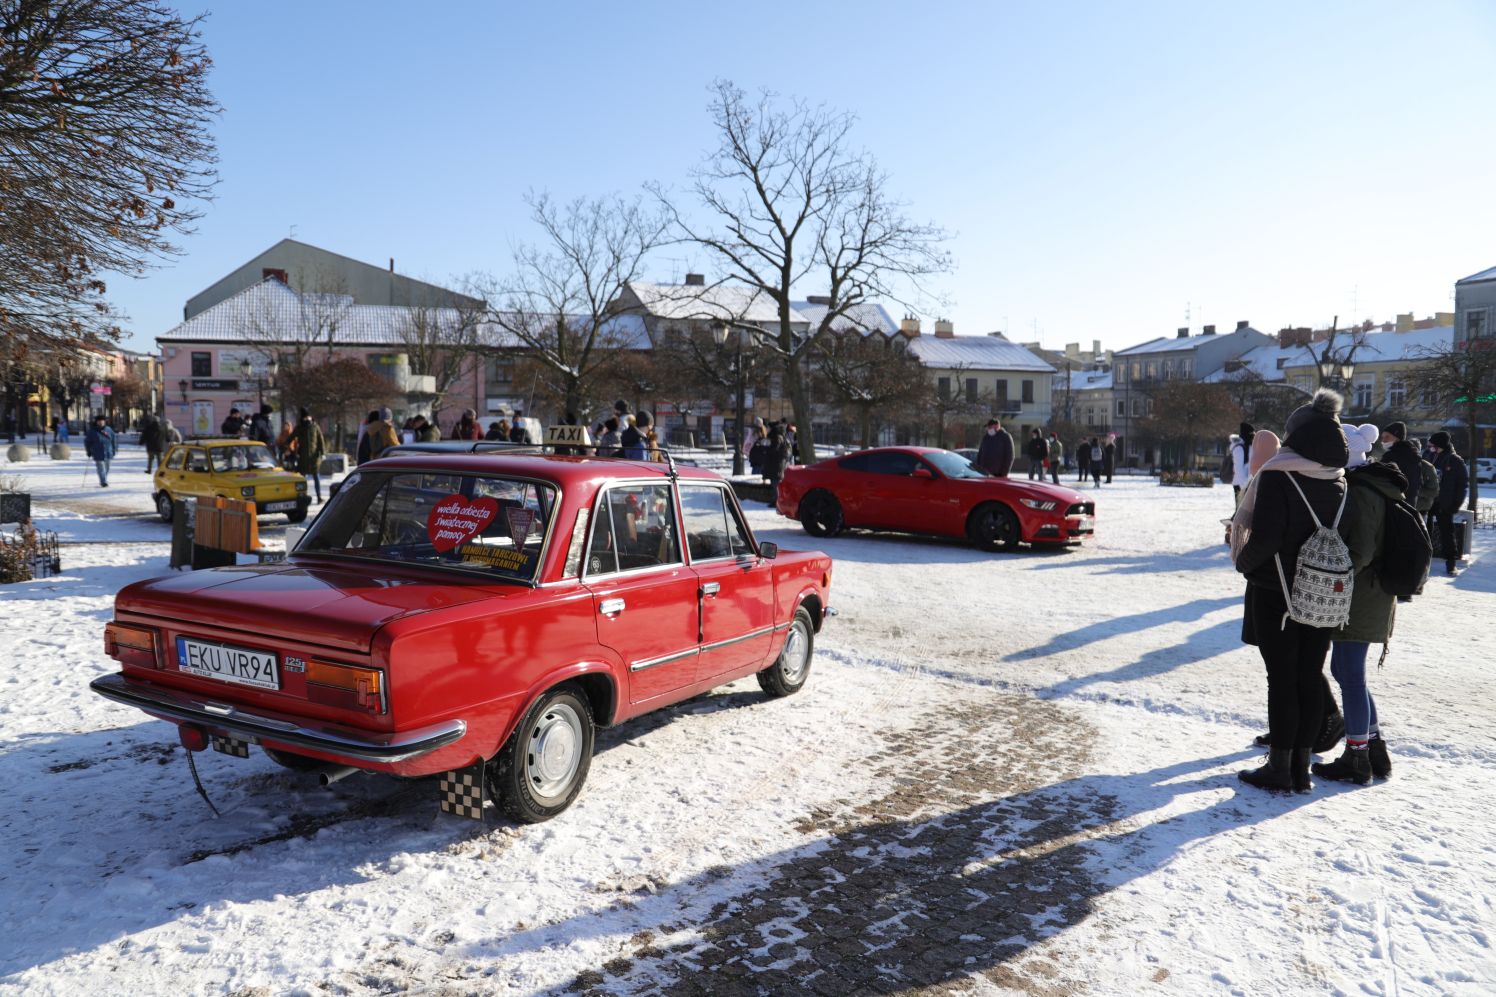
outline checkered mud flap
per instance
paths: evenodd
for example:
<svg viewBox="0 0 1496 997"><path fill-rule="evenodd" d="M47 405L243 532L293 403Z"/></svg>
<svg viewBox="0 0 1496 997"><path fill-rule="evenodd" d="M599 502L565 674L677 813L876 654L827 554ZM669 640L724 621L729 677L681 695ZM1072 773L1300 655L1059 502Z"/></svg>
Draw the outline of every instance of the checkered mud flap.
<svg viewBox="0 0 1496 997"><path fill-rule="evenodd" d="M487 791L484 773L484 764L481 762L463 769L447 771L440 778L440 810L464 818L483 820L484 808L487 801Z"/></svg>
<svg viewBox="0 0 1496 997"><path fill-rule="evenodd" d="M241 758L249 758L249 742L225 736L214 735L211 739L211 745L214 751Z"/></svg>

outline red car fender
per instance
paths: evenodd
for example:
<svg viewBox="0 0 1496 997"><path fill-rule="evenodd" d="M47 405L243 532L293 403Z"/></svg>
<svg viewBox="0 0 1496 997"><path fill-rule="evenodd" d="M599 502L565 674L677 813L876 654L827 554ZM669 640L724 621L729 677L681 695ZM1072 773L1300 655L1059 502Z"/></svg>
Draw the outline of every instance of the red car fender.
<svg viewBox="0 0 1496 997"><path fill-rule="evenodd" d="M585 676L599 676L588 683L584 683L584 689L593 708L595 724L600 727L608 726L617 721L622 707L628 704L620 702L619 691L622 686L618 679L619 665L603 660L585 660L557 667L548 671L528 688L520 699L521 705L507 721L494 748L495 755L505 745L526 713L543 694L558 685Z"/></svg>

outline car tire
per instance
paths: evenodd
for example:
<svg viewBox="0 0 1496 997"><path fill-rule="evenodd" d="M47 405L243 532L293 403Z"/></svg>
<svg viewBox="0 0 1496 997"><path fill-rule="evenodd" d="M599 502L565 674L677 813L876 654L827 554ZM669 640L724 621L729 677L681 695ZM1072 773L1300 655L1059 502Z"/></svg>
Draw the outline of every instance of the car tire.
<svg viewBox="0 0 1496 997"><path fill-rule="evenodd" d="M810 613L802 606L797 608L780 655L773 665L757 674L758 682L765 693L776 698L787 696L799 691L808 679L814 650L814 628Z"/></svg>
<svg viewBox="0 0 1496 997"><path fill-rule="evenodd" d="M811 492L802 499L799 510L801 525L809 535L819 538L833 537L840 532L844 524L842 509L836 498L822 489Z"/></svg>
<svg viewBox="0 0 1496 997"><path fill-rule="evenodd" d="M169 493L163 490L157 493L155 497L156 510L163 523L171 523L173 516L173 502Z"/></svg>
<svg viewBox="0 0 1496 997"><path fill-rule="evenodd" d="M513 734L490 764L490 785L502 811L516 822L530 824L549 820L569 807L581 790L589 770L596 730L588 701L575 687L564 685L545 692L525 714Z"/></svg>
<svg viewBox="0 0 1496 997"><path fill-rule="evenodd" d="M981 549L1011 551L1019 545L1021 531L1018 519L1008 507L998 503L986 503L973 510L968 519L967 534L972 543Z"/></svg>
<svg viewBox="0 0 1496 997"><path fill-rule="evenodd" d="M294 511L287 514L288 522L292 524L298 524L305 521L308 515L308 507L299 507Z"/></svg>
<svg viewBox="0 0 1496 997"><path fill-rule="evenodd" d="M301 772L320 770L327 767L329 763L316 759L267 747L261 746L264 753L275 763L289 770Z"/></svg>

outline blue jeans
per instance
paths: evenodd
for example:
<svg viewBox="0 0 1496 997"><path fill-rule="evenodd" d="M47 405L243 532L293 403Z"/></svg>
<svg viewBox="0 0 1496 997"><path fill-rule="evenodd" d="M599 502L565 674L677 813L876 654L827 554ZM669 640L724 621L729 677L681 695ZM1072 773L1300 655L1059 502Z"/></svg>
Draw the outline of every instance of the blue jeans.
<svg viewBox="0 0 1496 997"><path fill-rule="evenodd" d="M1363 740L1373 731L1377 730L1378 719L1374 700L1366 685L1366 662L1369 646L1367 642L1335 641L1331 653L1331 672L1341 689L1343 714L1345 718L1347 740Z"/></svg>
<svg viewBox="0 0 1496 997"><path fill-rule="evenodd" d="M108 482L107 480L110 466L110 458L95 459L95 464L99 482L101 486L107 486Z"/></svg>

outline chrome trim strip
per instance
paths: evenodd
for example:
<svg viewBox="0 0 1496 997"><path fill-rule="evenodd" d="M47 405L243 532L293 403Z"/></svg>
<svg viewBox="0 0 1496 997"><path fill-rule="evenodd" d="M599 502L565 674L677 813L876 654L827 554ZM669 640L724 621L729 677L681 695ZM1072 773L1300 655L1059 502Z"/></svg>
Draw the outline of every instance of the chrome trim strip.
<svg viewBox="0 0 1496 997"><path fill-rule="evenodd" d="M730 638L702 645L701 650L706 651L713 650L748 640L767 635L777 630L777 627L764 627Z"/></svg>
<svg viewBox="0 0 1496 997"><path fill-rule="evenodd" d="M312 727L246 712L232 706L198 699L192 694L128 680L119 672L94 679L89 688L105 698L180 722L197 723L238 734L259 737L364 761L377 762L396 762L419 757L456 742L465 736L467 725L463 720L451 720L412 731L386 734L367 732L352 733L342 729Z"/></svg>
<svg viewBox="0 0 1496 997"><path fill-rule="evenodd" d="M791 622L782 623L774 625L773 629L775 633L787 630L792 626Z"/></svg>
<svg viewBox="0 0 1496 997"><path fill-rule="evenodd" d="M689 649L652 659L645 659L631 663L629 667L630 672L637 672L692 656L697 654L700 648L694 646Z"/></svg>

